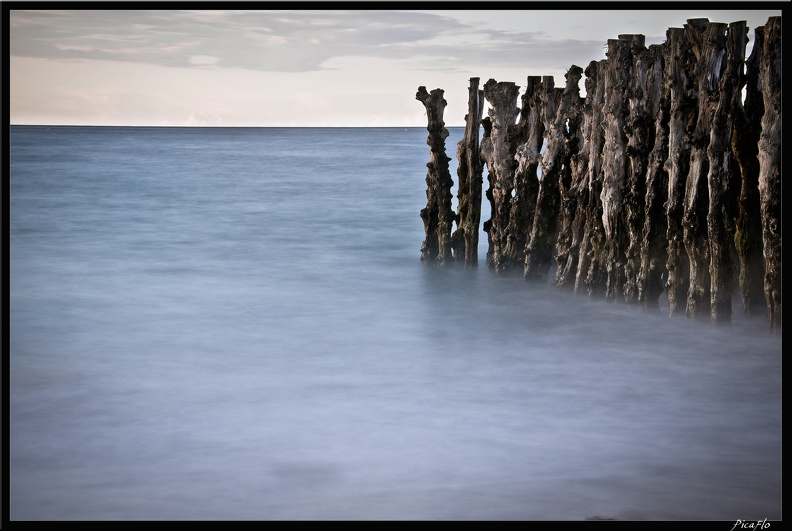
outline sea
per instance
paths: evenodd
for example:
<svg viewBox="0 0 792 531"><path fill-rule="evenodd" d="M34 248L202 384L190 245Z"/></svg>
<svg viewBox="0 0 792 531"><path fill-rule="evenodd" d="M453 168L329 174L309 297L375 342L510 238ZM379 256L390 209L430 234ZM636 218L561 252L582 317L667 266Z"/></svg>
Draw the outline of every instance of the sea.
<svg viewBox="0 0 792 531"><path fill-rule="evenodd" d="M481 232L478 268L421 263L428 149L426 128L220 128L11 126L9 130L9 213L8 513L11 521L522 520L726 521L729 525L782 519L782 336L770 334L766 315L744 316L739 296L734 299L732 325L721 326L573 293L542 282L526 283L520 275L498 275L486 267L486 234ZM452 159L464 129L451 127L445 148Z"/></svg>

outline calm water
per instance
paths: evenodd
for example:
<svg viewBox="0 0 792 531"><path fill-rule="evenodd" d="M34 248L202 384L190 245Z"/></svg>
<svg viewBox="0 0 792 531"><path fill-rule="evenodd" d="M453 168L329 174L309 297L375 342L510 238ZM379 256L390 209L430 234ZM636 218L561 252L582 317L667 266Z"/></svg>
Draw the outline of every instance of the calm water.
<svg viewBox="0 0 792 531"><path fill-rule="evenodd" d="M756 520L781 518L781 338L768 336L765 317L743 318L737 300L733 326L724 328L656 315L491 274L484 265L473 271L428 268L419 262L428 150L425 129L259 129L55 128L14 126L10 132L10 516L12 520L247 519L482 519L581 520L594 517L640 520ZM446 146L452 157L462 130L454 128Z"/></svg>

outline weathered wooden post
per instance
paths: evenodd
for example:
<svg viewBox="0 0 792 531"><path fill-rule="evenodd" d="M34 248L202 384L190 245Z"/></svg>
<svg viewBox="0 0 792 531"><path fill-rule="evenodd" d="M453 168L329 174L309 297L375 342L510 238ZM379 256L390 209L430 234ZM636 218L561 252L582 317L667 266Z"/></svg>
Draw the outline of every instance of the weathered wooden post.
<svg viewBox="0 0 792 531"><path fill-rule="evenodd" d="M669 28L666 33L667 39L665 45L668 49L664 80L670 95L669 147L665 168L668 173L668 195L666 205L667 233L667 256L666 271L668 275L665 286L667 290L668 311L670 316L675 315L684 302L689 283L689 261L683 243L683 230L682 219L684 211L684 197L685 185L690 163L690 135L695 127L697 112L697 100L695 78L693 74L695 59L691 46L682 28Z"/></svg>
<svg viewBox="0 0 792 531"><path fill-rule="evenodd" d="M458 145L459 206L456 214L450 211L452 182L443 141L449 135L441 119L445 105L440 88L428 94L423 86L415 97L426 105L432 160L427 165L427 207L421 211L426 233L421 260L445 261L464 258L466 265L476 265L483 162L487 164L492 217L483 226L488 238L487 265L499 272L511 269L522 260L525 279L545 280L554 259L557 267L554 283L558 287L574 285L574 290L640 303L645 310L657 311L660 294L666 289L669 317L679 312L684 303L686 316L693 318L709 313L713 324L730 323L735 280L734 265L739 261L739 282L746 314L758 307L760 285L764 295L771 331L781 327L781 17L771 17L763 28L757 28L755 48L746 62L747 29L744 21L725 24L690 18L683 28L668 28L666 43L645 48L643 35L622 35L608 42L608 60L592 61L586 69L586 99L579 98L578 84L583 70L573 65L567 73L565 90L555 88L552 77L529 76L521 110L515 106L519 88L514 83L489 80L480 92L477 78L472 78L465 135ZM488 117L481 119L484 96L493 105ZM478 125L483 126L483 137L478 145ZM451 237L453 219L457 219L457 231Z"/></svg>
<svg viewBox="0 0 792 531"><path fill-rule="evenodd" d="M719 76L715 81L716 85L714 106L707 150L708 167L707 180L708 191L707 234L709 242L709 259L711 316L714 324L730 323L732 311L733 279L734 233L733 222L737 214L738 187L733 179L737 166L733 158L732 145L733 111L737 106L736 101L741 99L742 75L747 39L746 22L729 23L726 38L725 56L721 60Z"/></svg>
<svg viewBox="0 0 792 531"><path fill-rule="evenodd" d="M670 96L670 83L663 83L663 73L673 49L669 46L653 45L648 48L652 60L648 71L647 90L650 94L651 107L650 116L654 116L654 140L652 149L649 155L646 182L644 221L640 251L640 269L637 280L638 301L645 311L659 311L659 298L664 289L663 278L666 274L665 268L667 257L666 238L667 226L664 207L668 192L668 174L664 166L668 158L669 142ZM669 71L669 76L675 75Z"/></svg>
<svg viewBox="0 0 792 531"><path fill-rule="evenodd" d="M483 230L487 235L487 250L486 259L488 267L490 267L490 255L493 248L493 244L491 232L492 218L492 213L495 209L493 201L492 188L492 178L488 169L488 174L487 179L490 184L485 194L490 206L491 217L483 223ZM485 154L491 153L492 149L492 119L488 116L481 119L482 133L482 138L480 144L480 155L482 163L486 164L486 158Z"/></svg>
<svg viewBox="0 0 792 531"><path fill-rule="evenodd" d="M491 126L490 137L481 144L481 155L487 165L489 185L487 195L491 205L491 218L485 225L489 238L489 248L487 256L488 266L499 272L507 270L510 264L505 254L506 232L508 226L514 179L515 160L514 156L517 146L513 138L516 133L517 101L519 87L512 82L500 82L490 79L484 86L484 96L490 103L489 115Z"/></svg>
<svg viewBox="0 0 792 531"><path fill-rule="evenodd" d="M628 114L625 121L627 144L626 151L627 161L623 202L624 218L627 239L624 262L624 284L623 288L624 300L629 303L638 303L638 287L641 264L641 247L644 240L647 174L650 153L655 141L655 124L657 100L659 96L659 80L652 86L648 85L650 78L649 73L658 59L644 45L644 35L632 37L630 49L632 60L632 75L625 95L628 108Z"/></svg>
<svg viewBox="0 0 792 531"><path fill-rule="evenodd" d="M613 300L622 292L624 277L624 255L627 239L623 214L623 196L626 176L627 150L626 125L627 106L626 93L630 84L632 66L631 47L633 39L638 39L643 36L620 35L618 39L608 39L608 60L605 75L605 104L603 118L603 126L605 130L605 142L603 152L603 186L602 190L603 222L605 237L607 280L605 294L606 298Z"/></svg>
<svg viewBox="0 0 792 531"><path fill-rule="evenodd" d="M446 156L445 141L449 134L448 130L444 127L443 114L447 101L443 98L444 90L437 88L428 93L425 87L420 86L415 98L425 105L428 123L427 129L429 133L427 143L430 147L430 161L426 165L428 169L426 178L427 188L427 205L420 213L425 228L425 239L421 248L421 260L443 263L452 260L451 243L451 230L455 216L451 206L453 180L450 175L448 163L451 159Z"/></svg>
<svg viewBox="0 0 792 531"><path fill-rule="evenodd" d="M693 319L710 313L711 306L710 283L710 251L706 219L709 208L709 200L707 179L709 159L707 154L715 111L719 99L718 82L721 77L721 69L725 52L727 24L710 22L706 19L690 19L685 26L686 37L691 43L697 59L695 69L698 92L698 114L695 129L692 135L690 165L685 186L683 225L683 240L690 262L690 277L686 305L686 316Z"/></svg>
<svg viewBox="0 0 792 531"><path fill-rule="evenodd" d="M596 93L595 78L587 77L585 83L587 94L585 99L579 102L577 119L570 119L567 140L569 147L569 156L566 170L569 175L569 183L562 179L561 200L558 233L555 248L555 258L557 265L554 285L558 287L574 287L578 264L580 259L579 252L583 238L586 219L586 207L588 203L588 182L589 154L593 129L600 129L601 124L593 122L590 117L593 111L592 103Z"/></svg>
<svg viewBox="0 0 792 531"><path fill-rule="evenodd" d="M566 144L566 121L571 117L576 120L580 102L579 83L584 69L576 65L572 65L565 75L566 80L565 89L555 89L552 76L544 76L543 81L541 106L545 130L545 150L541 157L541 170L542 174L537 195L537 205L525 254L524 277L528 280L545 280L553 262L560 202L559 183L564 162L563 155Z"/></svg>
<svg viewBox="0 0 792 531"><path fill-rule="evenodd" d="M758 149L764 105L760 85L760 64L764 42L764 27L755 28L755 40L751 55L746 62L745 85L745 104L740 98L736 98L732 144L734 156L738 164L741 178L741 187L739 199L739 212L735 225L735 246L740 264L739 281L744 313L753 315L760 307L764 312L767 307L765 303L763 283L765 270L763 250L759 192L759 170Z"/></svg>
<svg viewBox="0 0 792 531"><path fill-rule="evenodd" d="M457 144L458 174L458 202L456 218L458 228L452 235L451 241L456 260L464 259L465 267L477 266L478 262L478 246L481 211L483 163L480 154L479 130L484 104L483 91L479 90L479 77L470 78L468 112L465 118L466 124L463 139Z"/></svg>
<svg viewBox="0 0 792 531"><path fill-rule="evenodd" d="M516 168L514 172L514 181L513 196L511 200L509 224L507 230L506 242L504 254L512 267L522 267L525 257L525 249L534 218L539 184L537 169L539 165L541 148L543 143L544 125L541 114L541 76L528 76L526 90L522 97L519 119L515 139L518 144L515 154Z"/></svg>
<svg viewBox="0 0 792 531"><path fill-rule="evenodd" d="M764 292L768 309L769 328L774 332L779 332L782 324L781 245L781 158L782 111L781 90L782 62L782 17L771 17L766 24L764 32L765 37L761 61L761 84L765 110L762 120L762 127L759 144L759 188L765 260Z"/></svg>
<svg viewBox="0 0 792 531"><path fill-rule="evenodd" d="M602 220L602 199L601 195L603 178L602 163L602 154L605 138L602 124L605 101L605 72L608 60L591 61L585 72L587 77L586 85L587 91L591 95L591 110L588 118L592 124L589 141L585 144L588 157L588 173L586 179L586 201L584 214L585 224L578 253L579 259L575 282L575 293L585 289L590 296L604 292L605 284L604 246L605 238Z"/></svg>

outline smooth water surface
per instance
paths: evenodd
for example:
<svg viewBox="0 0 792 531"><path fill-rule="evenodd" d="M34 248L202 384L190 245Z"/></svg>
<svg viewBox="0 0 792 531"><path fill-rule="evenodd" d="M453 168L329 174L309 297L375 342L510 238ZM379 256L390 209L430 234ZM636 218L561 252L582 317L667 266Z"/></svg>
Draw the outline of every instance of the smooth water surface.
<svg viewBox="0 0 792 531"><path fill-rule="evenodd" d="M482 233L479 269L425 266L419 262L428 152L425 129L247 129L36 127L13 126L10 132L10 516L12 520L79 520L466 519L582 520L595 517L635 520L756 520L781 518L781 338L769 336L764 316L746 318L735 300L733 325L725 328L655 314L493 274L485 267L486 235ZM462 129L452 129L446 147L452 157Z"/></svg>

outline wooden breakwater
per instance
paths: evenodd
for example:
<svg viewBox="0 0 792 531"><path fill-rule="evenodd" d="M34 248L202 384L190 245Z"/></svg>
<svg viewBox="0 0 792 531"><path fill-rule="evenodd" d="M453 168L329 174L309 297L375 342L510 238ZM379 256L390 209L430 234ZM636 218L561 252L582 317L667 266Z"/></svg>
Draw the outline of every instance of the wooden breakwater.
<svg viewBox="0 0 792 531"><path fill-rule="evenodd" d="M755 28L752 54L746 58L748 35L746 22L721 23L692 18L681 28L668 28L664 44L645 46L644 35L621 35L607 42L607 59L568 68L563 87L555 87L553 77L529 76L518 107L519 87L512 82L489 80L479 90L479 78L471 78L464 136L457 146L458 210L452 211L452 180L445 149L444 90L419 88L416 98L426 106L431 159L427 166L427 207L421 210L425 231L421 261L476 266L482 195L483 170L486 166L491 217L482 224L488 240L487 266L499 273L520 270L527 280L546 281L554 271L553 285L639 305L646 310L659 310L659 297L665 292L669 315L682 314L692 318L708 316L714 324L731 323L733 294L739 289L746 314L766 310L771 331L781 332L781 17L771 17L763 27ZM580 97L579 83L585 74L586 97ZM484 99L490 104L488 116L482 119Z"/></svg>

